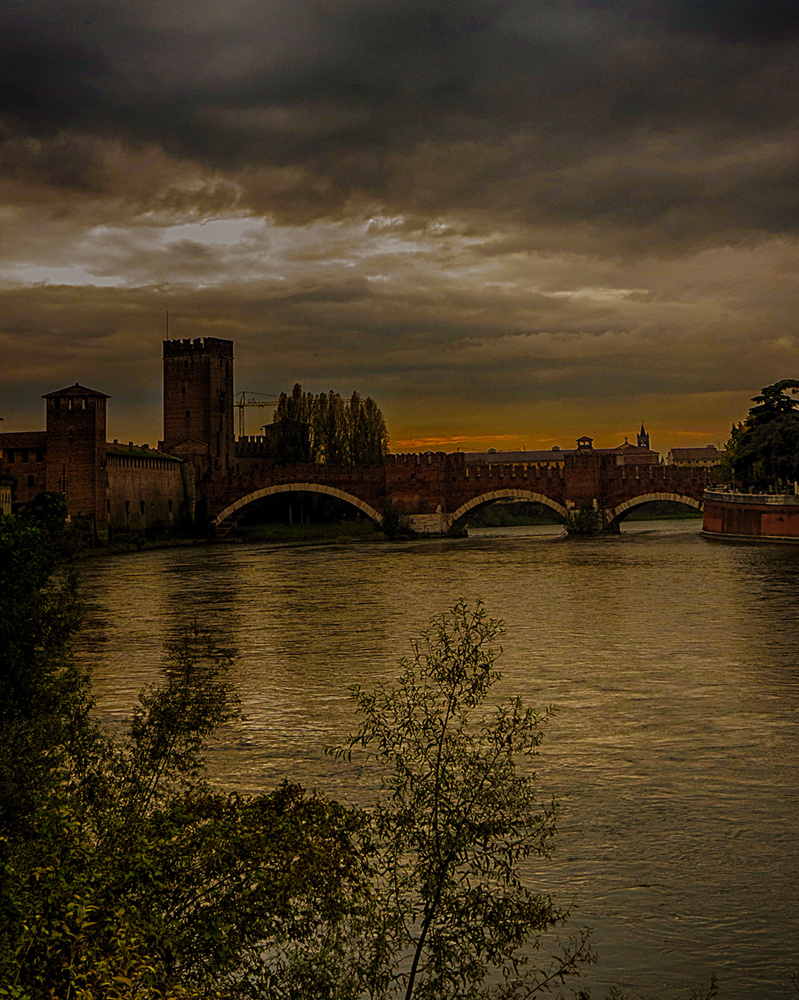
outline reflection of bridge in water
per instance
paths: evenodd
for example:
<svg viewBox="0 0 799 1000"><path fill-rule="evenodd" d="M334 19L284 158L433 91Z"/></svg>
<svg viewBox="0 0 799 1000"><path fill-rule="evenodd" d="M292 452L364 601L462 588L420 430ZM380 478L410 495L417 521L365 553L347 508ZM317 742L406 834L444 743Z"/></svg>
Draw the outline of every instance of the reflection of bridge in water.
<svg viewBox="0 0 799 1000"><path fill-rule="evenodd" d="M712 480L712 470L661 465L618 465L616 456L589 451L565 456L560 468L521 464L467 464L463 453L390 454L385 465L357 467L312 465L278 467L265 464L197 483L198 499L203 500L208 519L219 538L225 535L252 506L275 494L292 492L326 494L346 502L377 522L387 501L392 501L418 533L430 535L456 535L463 532L470 518L481 508L504 498L542 503L564 518L568 509L588 504L600 513L605 530L618 532L620 523L633 509L653 501L673 501L701 511L703 492Z"/></svg>

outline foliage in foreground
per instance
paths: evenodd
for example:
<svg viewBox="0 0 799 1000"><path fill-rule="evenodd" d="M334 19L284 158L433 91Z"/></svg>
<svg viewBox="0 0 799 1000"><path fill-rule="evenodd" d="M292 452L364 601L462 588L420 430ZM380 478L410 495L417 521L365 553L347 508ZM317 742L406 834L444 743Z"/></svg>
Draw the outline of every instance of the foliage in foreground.
<svg viewBox="0 0 799 1000"><path fill-rule="evenodd" d="M519 866L531 856L547 857L555 830L555 805L539 803L532 774L519 774L516 762L536 755L548 714L536 715L516 698L487 716L482 707L501 674L495 667L502 624L490 618L480 604L472 611L461 601L449 613L436 618L413 649L413 658L401 660L402 673L395 686L379 686L375 692L353 689L362 721L358 732L334 754L351 759L354 752L365 751L385 774L384 789L363 832L369 874L365 930L358 954L365 995L371 998L399 997L440 1000L468 997L520 998L551 990L593 958L585 935L570 943L544 969L527 964L543 936L568 917L548 896L534 891L523 883Z"/></svg>
<svg viewBox="0 0 799 1000"><path fill-rule="evenodd" d="M0 996L31 1000L60 998L295 997L314 995L305 988L320 947L318 926L338 923L358 883L359 862L353 851L352 833L362 821L358 814L287 783L269 794L245 798L211 789L203 778L202 749L207 738L238 711L227 673L231 656L196 629L171 647L164 685L145 691L122 739L114 740L90 717L91 699L85 675L76 668L69 643L80 621L72 580L53 582L54 548L44 531L17 518L0 519L0 563L3 587L1 669L3 689L0 751ZM308 958L303 968L296 965L298 947Z"/></svg>
<svg viewBox="0 0 799 1000"><path fill-rule="evenodd" d="M48 788L52 773L66 764L65 753L68 746L75 750L86 738L88 730L88 678L71 657L70 639L81 622L74 575L67 571L54 576L62 540L66 509L63 498L50 495L49 500L35 506L27 517L0 517L0 594L3 598L0 619L0 831L23 836L35 809L35 800Z"/></svg>

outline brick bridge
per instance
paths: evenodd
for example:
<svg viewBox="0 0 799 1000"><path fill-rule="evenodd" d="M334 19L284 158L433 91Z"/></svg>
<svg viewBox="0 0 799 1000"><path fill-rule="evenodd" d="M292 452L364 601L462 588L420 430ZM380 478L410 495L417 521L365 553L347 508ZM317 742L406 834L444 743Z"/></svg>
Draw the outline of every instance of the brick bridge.
<svg viewBox="0 0 799 1000"><path fill-rule="evenodd" d="M588 503L600 512L605 530L618 532L620 522L636 507L655 500L670 500L701 510L703 492L712 482L712 470L661 465L618 465L617 456L590 452L567 455L561 467L518 464L467 464L463 453L390 454L384 466L354 467L307 465L282 467L242 463L237 472L212 475L197 483L197 499L204 505L206 518L217 537L223 537L253 503L286 491L328 494L347 502L377 522L386 501L391 499L408 517L415 532L428 535L462 535L470 518L478 509L500 499L528 500L546 505L563 518L569 508Z"/></svg>

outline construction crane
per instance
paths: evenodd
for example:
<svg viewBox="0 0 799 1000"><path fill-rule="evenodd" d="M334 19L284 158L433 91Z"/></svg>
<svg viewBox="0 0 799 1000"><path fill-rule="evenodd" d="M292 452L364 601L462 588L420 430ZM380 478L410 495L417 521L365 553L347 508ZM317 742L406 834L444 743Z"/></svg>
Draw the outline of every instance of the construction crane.
<svg viewBox="0 0 799 1000"><path fill-rule="evenodd" d="M245 433L245 420L244 407L272 407L277 405L277 400L255 400L250 397L264 394L256 393L248 393L243 390L234 405L239 408L239 437L243 437Z"/></svg>

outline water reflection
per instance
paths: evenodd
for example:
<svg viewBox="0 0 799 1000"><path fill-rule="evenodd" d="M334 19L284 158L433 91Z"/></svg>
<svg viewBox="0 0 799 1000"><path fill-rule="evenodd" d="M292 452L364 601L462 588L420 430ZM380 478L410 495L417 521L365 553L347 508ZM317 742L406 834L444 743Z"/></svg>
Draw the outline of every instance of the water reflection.
<svg viewBox="0 0 799 1000"><path fill-rule="evenodd" d="M577 921L592 924L603 961L587 981L598 996L603 982L630 982L642 988L693 986L718 971L726 998L794 996L787 976L796 950L799 906L794 898L799 859L799 754L796 729L799 677L795 654L795 604L799 551L780 547L730 546L702 541L695 522L637 523L612 539L563 539L557 529L540 532L485 529L464 540L377 546L231 546L146 553L98 562L85 572L89 619L80 650L94 663L99 709L109 719L127 713L140 685L158 676L165 644L193 618L217 627L240 652L235 671L248 721L230 730L213 758L214 772L224 782L250 791L269 787L286 775L339 796L364 799L373 794L376 775L344 768L322 755L324 744L338 741L354 726L347 685L393 676L398 658L430 618L462 597L484 599L491 614L506 620L502 694L521 693L532 706L558 705L538 767L544 791L556 791L562 806L558 851L552 863L529 872L535 884L578 902Z"/></svg>

